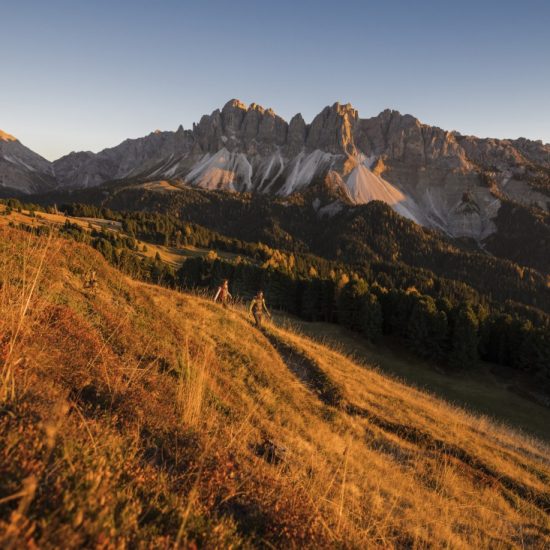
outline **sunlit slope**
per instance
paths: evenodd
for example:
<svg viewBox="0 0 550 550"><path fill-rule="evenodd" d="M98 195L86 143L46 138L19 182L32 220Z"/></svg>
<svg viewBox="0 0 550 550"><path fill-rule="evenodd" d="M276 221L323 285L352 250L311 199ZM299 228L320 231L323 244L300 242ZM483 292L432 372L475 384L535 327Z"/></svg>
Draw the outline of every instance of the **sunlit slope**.
<svg viewBox="0 0 550 550"><path fill-rule="evenodd" d="M209 301L130 280L111 267L91 248L62 240L39 239L4 228L0 233L0 333L3 403L0 409L0 527L2 545L137 547L205 546L420 547L543 547L549 543L549 448L465 413L359 365L328 348L274 325L263 334L252 328L241 310L227 311ZM96 269L99 285L94 291L83 287L88 273Z"/></svg>
<svg viewBox="0 0 550 550"><path fill-rule="evenodd" d="M499 368L487 363L478 363L473 367L461 372L452 372L435 363L421 360L402 347L400 343L390 339L373 344L357 333L334 323L314 322L305 321L282 313L276 315L280 323L290 325L293 331L299 332L324 344L337 349L346 355L353 356L355 362L375 365L378 370L399 380L480 415L486 415L498 422L548 441L550 437L550 409L539 402L522 396L522 380L502 376Z"/></svg>

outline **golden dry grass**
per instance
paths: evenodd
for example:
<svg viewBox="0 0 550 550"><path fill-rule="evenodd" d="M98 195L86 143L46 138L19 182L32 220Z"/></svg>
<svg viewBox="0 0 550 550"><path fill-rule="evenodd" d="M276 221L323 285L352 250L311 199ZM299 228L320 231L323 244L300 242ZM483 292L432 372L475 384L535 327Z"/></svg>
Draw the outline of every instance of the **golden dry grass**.
<svg viewBox="0 0 550 550"><path fill-rule="evenodd" d="M284 328L271 325L263 335L252 328L241 310L226 310L201 298L130 280L106 264L92 249L69 241L31 237L15 230L0 229L0 347L3 374L8 364L10 379L0 411L0 529L2 546L80 547L237 547L241 546L387 548L543 548L550 543L550 457L547 446L456 408L362 366L335 351ZM83 277L93 267L97 272L100 285L93 294L83 288ZM27 308L23 307L33 281L37 280ZM39 267L47 245L47 261Z"/></svg>

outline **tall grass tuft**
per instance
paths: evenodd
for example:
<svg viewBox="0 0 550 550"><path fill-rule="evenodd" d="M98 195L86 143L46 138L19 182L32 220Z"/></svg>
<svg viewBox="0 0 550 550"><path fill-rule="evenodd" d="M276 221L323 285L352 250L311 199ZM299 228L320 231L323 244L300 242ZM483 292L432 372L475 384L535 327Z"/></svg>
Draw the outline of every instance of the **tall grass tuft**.
<svg viewBox="0 0 550 550"><path fill-rule="evenodd" d="M12 402L16 397L16 371L24 362L24 341L32 330L32 326L39 316L39 299L37 291L43 278L46 258L50 261L52 256L53 230L46 236L35 238L31 235L22 243L13 242L8 239L2 241L0 252L0 305L2 312L0 319L0 403Z"/></svg>
<svg viewBox="0 0 550 550"><path fill-rule="evenodd" d="M184 425L190 427L196 427L201 423L205 409L205 400L209 377L208 373L209 363L213 353L209 347L205 347L199 356L191 358L188 339L184 350L178 354L178 383L176 391L176 399L178 415Z"/></svg>

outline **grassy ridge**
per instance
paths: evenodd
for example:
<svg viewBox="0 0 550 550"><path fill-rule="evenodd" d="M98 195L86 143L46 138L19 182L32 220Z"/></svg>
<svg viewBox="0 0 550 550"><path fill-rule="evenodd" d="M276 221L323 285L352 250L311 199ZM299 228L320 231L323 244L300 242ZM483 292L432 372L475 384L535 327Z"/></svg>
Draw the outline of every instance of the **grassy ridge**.
<svg viewBox="0 0 550 550"><path fill-rule="evenodd" d="M392 380L315 341L275 325L264 334L252 329L240 309L227 311L201 298L133 281L107 265L98 253L82 244L5 229L0 229L0 354L2 404L0 410L0 538L2 547L45 546L157 547L198 546L424 547L429 546L473 547L544 546L549 543L550 468L547 446L450 406L418 390ZM90 292L83 284L91 268L97 271L98 289Z"/></svg>

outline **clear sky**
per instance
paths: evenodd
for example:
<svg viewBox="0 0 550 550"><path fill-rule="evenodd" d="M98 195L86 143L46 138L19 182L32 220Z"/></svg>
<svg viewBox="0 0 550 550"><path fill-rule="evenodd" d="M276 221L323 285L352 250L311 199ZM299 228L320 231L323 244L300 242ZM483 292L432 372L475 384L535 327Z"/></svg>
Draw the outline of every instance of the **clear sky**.
<svg viewBox="0 0 550 550"><path fill-rule="evenodd" d="M309 121L326 105L336 101L353 103L362 117L374 116L387 107L417 116L423 122L484 137L526 137L550 142L550 0L388 0L370 1L280 0L276 1L144 0L0 0L0 128L51 160L74 150L97 150L115 145L127 137L139 137L156 129L175 130L180 123L187 129L204 114L211 112L233 97L271 107L287 120L298 111Z"/></svg>

